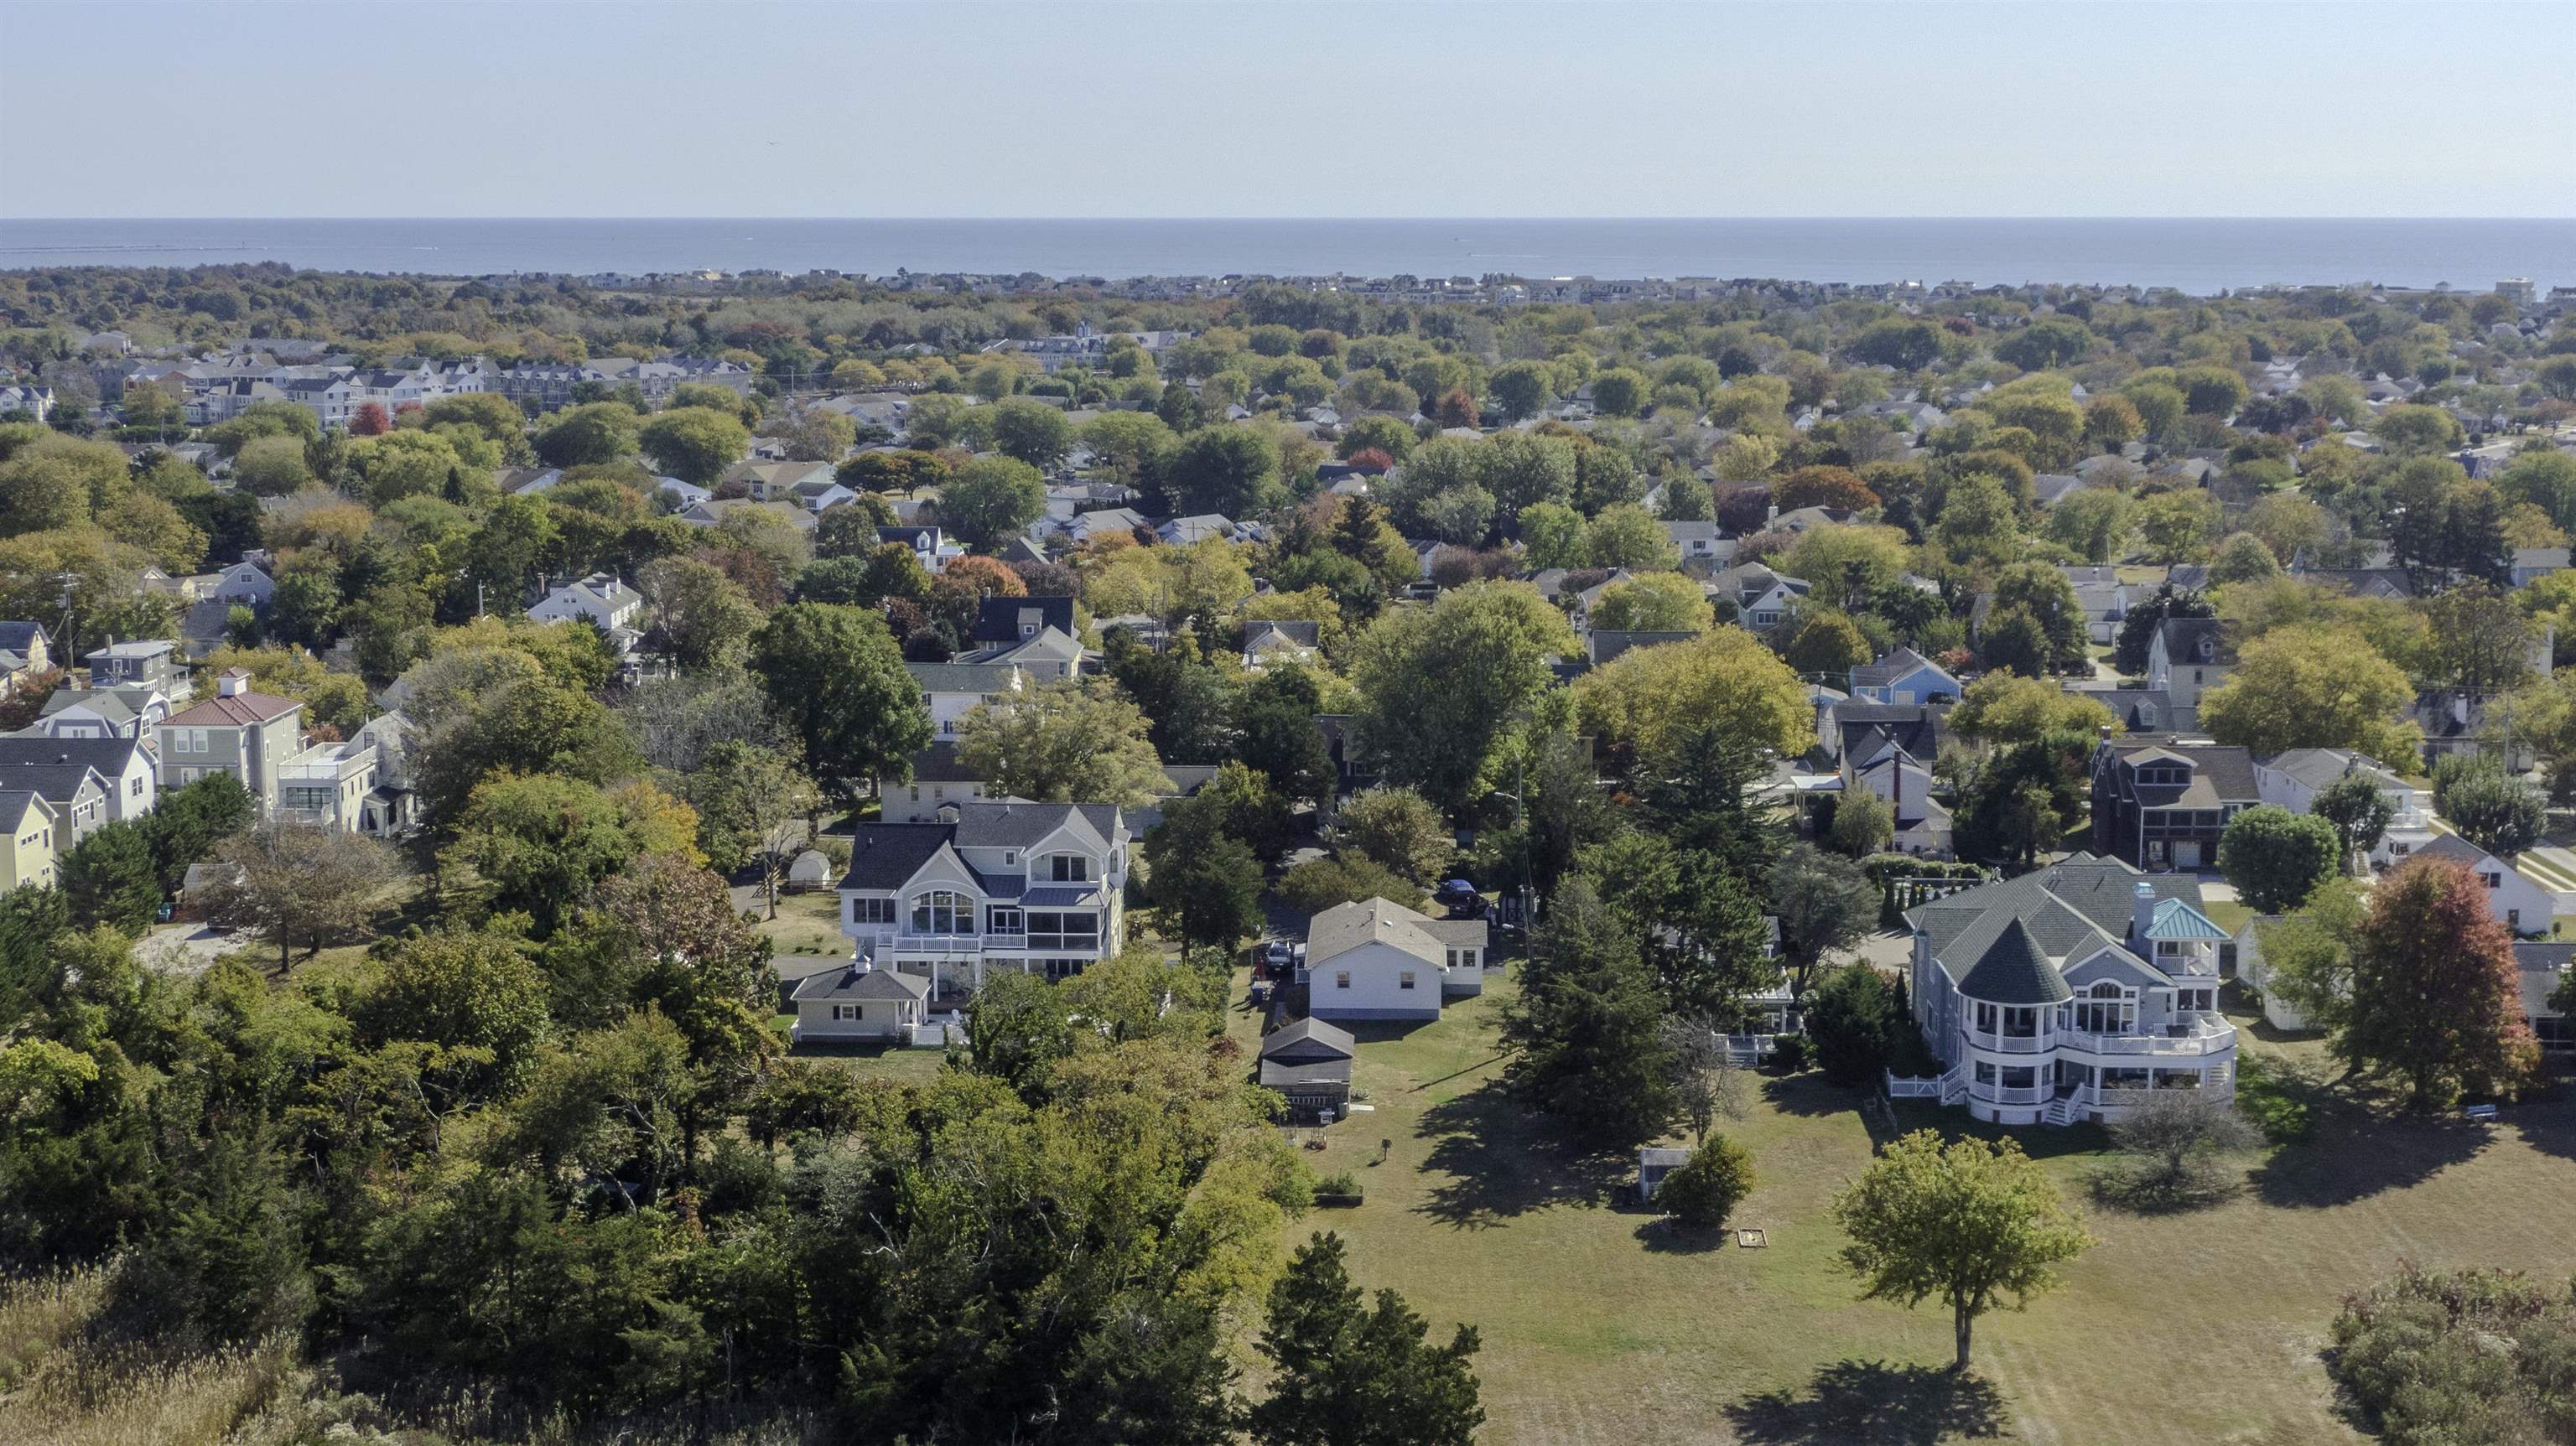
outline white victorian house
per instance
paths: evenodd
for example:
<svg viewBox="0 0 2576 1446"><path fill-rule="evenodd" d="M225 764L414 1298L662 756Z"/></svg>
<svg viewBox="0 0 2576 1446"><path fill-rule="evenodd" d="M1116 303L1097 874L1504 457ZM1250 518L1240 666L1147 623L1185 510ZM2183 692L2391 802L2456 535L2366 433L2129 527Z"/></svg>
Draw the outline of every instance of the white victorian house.
<svg viewBox="0 0 2576 1446"><path fill-rule="evenodd" d="M1912 1000L1923 1039L1945 1067L1938 1079L1890 1080L1890 1093L1963 1105L1977 1119L2007 1124L2115 1121L2155 1089L2193 1089L2227 1100L2234 1095L2236 1031L2217 1011L2219 946L2229 936L2199 910L2199 882L2193 875L2145 875L2118 860L2077 853L2055 866L1936 899L1907 912L1914 945Z"/></svg>
<svg viewBox="0 0 2576 1446"><path fill-rule="evenodd" d="M853 963L918 979L927 986L922 999L933 1010L960 1007L991 971L1001 968L1060 980L1119 952L1124 942L1123 892L1130 865L1130 832L1121 810L1113 805L976 801L956 804L953 817L941 822L863 825L856 830L850 867L840 886L841 932L853 942ZM831 1021L799 1017L800 1037L823 1038Z"/></svg>

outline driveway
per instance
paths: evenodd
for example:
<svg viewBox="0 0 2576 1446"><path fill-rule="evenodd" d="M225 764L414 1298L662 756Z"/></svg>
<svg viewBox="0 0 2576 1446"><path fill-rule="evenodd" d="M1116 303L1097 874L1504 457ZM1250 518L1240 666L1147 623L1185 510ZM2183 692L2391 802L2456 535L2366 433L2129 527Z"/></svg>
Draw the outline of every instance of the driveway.
<svg viewBox="0 0 2576 1446"><path fill-rule="evenodd" d="M199 924L178 924L158 927L136 944L136 956L146 966L175 976L192 977L203 973L226 953L253 946L237 932Z"/></svg>

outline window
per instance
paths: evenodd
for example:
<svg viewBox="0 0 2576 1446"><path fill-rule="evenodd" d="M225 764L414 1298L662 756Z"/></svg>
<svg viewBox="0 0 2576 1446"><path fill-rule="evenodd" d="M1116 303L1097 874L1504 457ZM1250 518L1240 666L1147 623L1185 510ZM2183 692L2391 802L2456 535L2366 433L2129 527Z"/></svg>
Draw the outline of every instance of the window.
<svg viewBox="0 0 2576 1446"><path fill-rule="evenodd" d="M2070 1006L2069 1011L2075 1030L2095 1034L2119 1034L2129 1032L2135 1016L2134 996L2130 992L2114 982L2104 981L2092 985L2085 996Z"/></svg>
<svg viewBox="0 0 2576 1446"><path fill-rule="evenodd" d="M924 894L914 900L912 908L912 931L918 934L949 935L974 933L974 906L955 892L941 890Z"/></svg>
<svg viewBox="0 0 2576 1446"><path fill-rule="evenodd" d="M1348 970L1337 971L1335 986L1337 990L1348 990L1351 986L1351 975Z"/></svg>
<svg viewBox="0 0 2576 1446"><path fill-rule="evenodd" d="M890 925L896 923L896 900L890 897L880 898L863 898L851 900L851 919L852 923Z"/></svg>
<svg viewBox="0 0 2576 1446"><path fill-rule="evenodd" d="M1005 851L1004 862L1006 866L1015 866L1018 862L1018 855L1016 851Z"/></svg>
<svg viewBox="0 0 2576 1446"><path fill-rule="evenodd" d="M1023 933L1023 912L1017 907L994 907L988 913L988 932L992 934L1017 936Z"/></svg>
<svg viewBox="0 0 2576 1446"><path fill-rule="evenodd" d="M1998 1006L1984 1002L1978 1002L1975 1007L1975 1027L1979 1033L1994 1034L1998 1026Z"/></svg>
<svg viewBox="0 0 2576 1446"><path fill-rule="evenodd" d="M1057 855L1050 858L1050 877L1055 882L1089 882L1091 875L1089 858L1078 855Z"/></svg>
<svg viewBox="0 0 2576 1446"><path fill-rule="evenodd" d="M1415 971L1406 970L1399 973L1399 988L1403 990L1413 990L1416 986L1416 978Z"/></svg>
<svg viewBox="0 0 2576 1446"><path fill-rule="evenodd" d="M2500 871L2480 871L2478 876L2485 887L2492 890L2500 887L2502 877Z"/></svg>
<svg viewBox="0 0 2576 1446"><path fill-rule="evenodd" d="M1974 1067L1974 1079L1977 1084L1992 1086L1996 1080L1996 1066L1987 1061L1977 1061Z"/></svg>

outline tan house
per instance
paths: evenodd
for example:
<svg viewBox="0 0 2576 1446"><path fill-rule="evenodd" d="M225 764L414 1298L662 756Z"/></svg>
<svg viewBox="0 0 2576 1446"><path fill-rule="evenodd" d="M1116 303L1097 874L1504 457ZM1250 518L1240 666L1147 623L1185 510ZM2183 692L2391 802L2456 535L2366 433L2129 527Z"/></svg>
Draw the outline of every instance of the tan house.
<svg viewBox="0 0 2576 1446"><path fill-rule="evenodd" d="M29 789L0 789L0 841L0 887L11 889L23 887L51 887L57 883L56 859L57 845L54 810L39 794Z"/></svg>

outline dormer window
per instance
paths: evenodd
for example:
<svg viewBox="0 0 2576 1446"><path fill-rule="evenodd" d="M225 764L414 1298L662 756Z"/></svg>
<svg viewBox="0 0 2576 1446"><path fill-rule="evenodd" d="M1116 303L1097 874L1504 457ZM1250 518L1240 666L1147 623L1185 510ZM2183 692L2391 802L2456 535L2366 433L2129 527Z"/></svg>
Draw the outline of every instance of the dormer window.
<svg viewBox="0 0 2576 1446"><path fill-rule="evenodd" d="M1057 855L1050 858L1051 880L1061 883L1077 883L1091 881L1090 859L1079 855Z"/></svg>

